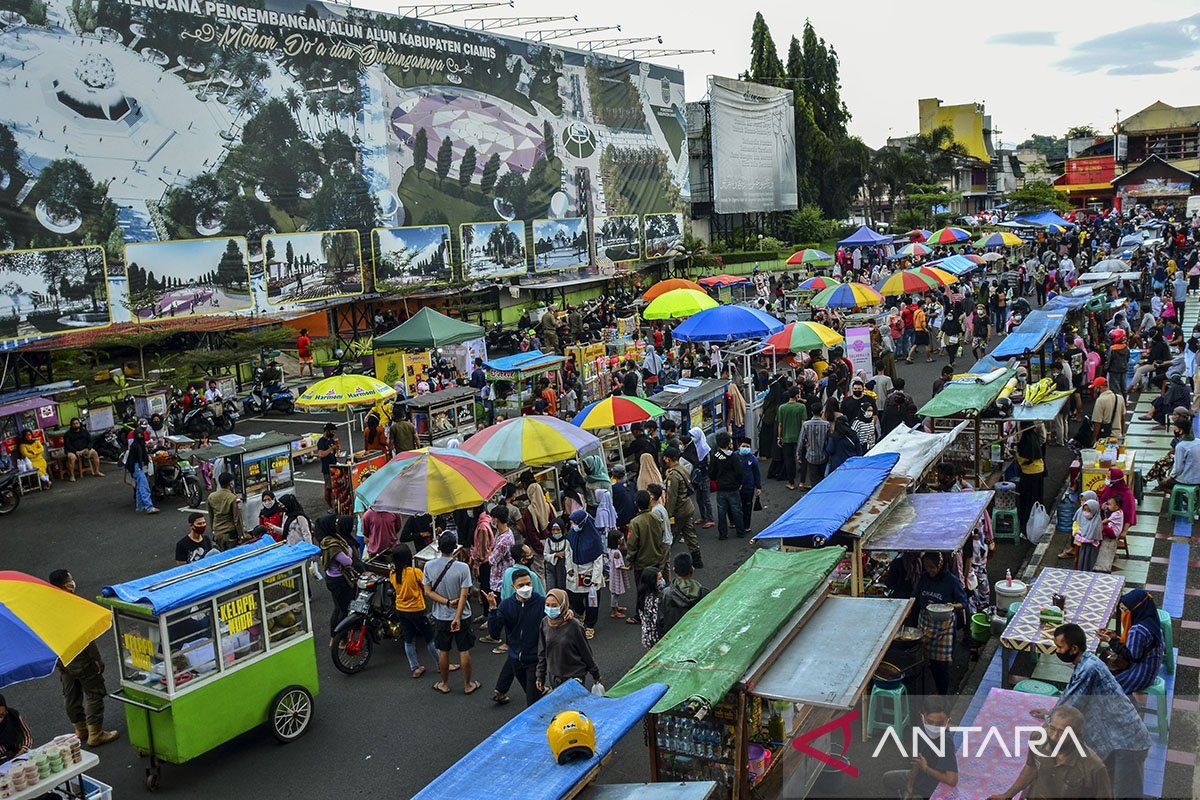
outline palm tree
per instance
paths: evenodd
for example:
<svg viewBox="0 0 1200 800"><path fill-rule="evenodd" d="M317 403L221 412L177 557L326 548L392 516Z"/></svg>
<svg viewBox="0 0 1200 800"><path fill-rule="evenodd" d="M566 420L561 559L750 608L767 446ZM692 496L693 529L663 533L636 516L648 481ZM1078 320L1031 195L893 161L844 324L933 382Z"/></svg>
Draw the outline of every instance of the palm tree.
<svg viewBox="0 0 1200 800"><path fill-rule="evenodd" d="M323 132L323 127L320 116L321 106L320 99L315 94L307 94L304 100L305 107L311 117L317 119L318 135Z"/></svg>
<svg viewBox="0 0 1200 800"><path fill-rule="evenodd" d="M295 118L297 117L299 109L303 106L303 99L298 90L294 87L288 87L285 91L282 99L285 105Z"/></svg>
<svg viewBox="0 0 1200 800"><path fill-rule="evenodd" d="M234 100L234 105L238 109L238 113L231 124L230 131L231 134L244 113L251 111L258 104L260 97L258 91L251 87L247 86L240 91Z"/></svg>

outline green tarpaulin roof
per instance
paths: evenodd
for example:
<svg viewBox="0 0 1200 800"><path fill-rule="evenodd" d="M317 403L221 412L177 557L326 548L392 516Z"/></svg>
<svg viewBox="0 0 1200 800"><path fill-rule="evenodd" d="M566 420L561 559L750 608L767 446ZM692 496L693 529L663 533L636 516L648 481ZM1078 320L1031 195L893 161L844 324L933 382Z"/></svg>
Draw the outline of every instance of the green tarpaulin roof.
<svg viewBox="0 0 1200 800"><path fill-rule="evenodd" d="M918 416L938 418L962 415L971 412L979 413L993 403L1016 372L1014 368L1008 370L1001 376L986 383L977 382L948 384L918 411Z"/></svg>
<svg viewBox="0 0 1200 800"><path fill-rule="evenodd" d="M483 337L485 332L482 327L449 317L428 307L423 307L415 315L387 333L374 338L374 347L423 350L455 344Z"/></svg>
<svg viewBox="0 0 1200 800"><path fill-rule="evenodd" d="M824 581L846 552L841 547L832 547L793 553L760 550L687 613L605 696L623 697L654 683L666 683L670 689L651 710L659 714L695 697L715 706L748 670L779 631Z"/></svg>

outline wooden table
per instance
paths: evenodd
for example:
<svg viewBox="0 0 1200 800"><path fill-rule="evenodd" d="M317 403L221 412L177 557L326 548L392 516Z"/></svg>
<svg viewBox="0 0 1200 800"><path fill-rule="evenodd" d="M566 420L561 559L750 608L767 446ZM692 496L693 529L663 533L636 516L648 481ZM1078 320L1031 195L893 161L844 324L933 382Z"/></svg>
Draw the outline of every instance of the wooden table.
<svg viewBox="0 0 1200 800"><path fill-rule="evenodd" d="M1051 607L1053 595L1057 593L1064 595L1066 599L1063 621L1079 624L1086 634L1089 650L1097 649L1100 641L1097 631L1107 626L1122 593L1125 580L1122 576L1057 568L1045 568L1037 578L1018 610L1001 635L1002 687L1008 688L1011 668L1017 652L1048 654L1055 652L1053 633L1054 626L1042 623L1039 617L1042 609Z"/></svg>

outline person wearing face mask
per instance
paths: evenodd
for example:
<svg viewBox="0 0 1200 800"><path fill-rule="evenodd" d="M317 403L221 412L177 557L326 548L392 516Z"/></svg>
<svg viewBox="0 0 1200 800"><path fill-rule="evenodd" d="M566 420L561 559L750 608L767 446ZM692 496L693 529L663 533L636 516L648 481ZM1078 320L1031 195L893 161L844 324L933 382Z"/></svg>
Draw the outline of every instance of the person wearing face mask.
<svg viewBox="0 0 1200 800"><path fill-rule="evenodd" d="M912 756L909 769L887 771L882 775L886 797L929 798L943 784L952 788L958 784L958 767L954 744L946 730L950 722L949 704L945 698L938 696L930 696L925 699L922 717L922 727L926 737L916 736L916 751Z"/></svg>
<svg viewBox="0 0 1200 800"><path fill-rule="evenodd" d="M188 530L184 537L176 544L175 553L176 564L181 565L195 562L203 558L214 549L213 541L207 534L207 518L202 512L192 512L188 518Z"/></svg>
<svg viewBox="0 0 1200 800"><path fill-rule="evenodd" d="M1070 706L1084 714L1083 742L1104 761L1112 786L1112 798L1143 798L1143 767L1152 740L1136 706L1129 699L1106 664L1092 652L1083 628L1074 623L1067 623L1054 630L1055 653L1061 661L1073 666L1073 673L1053 708ZM1049 711L1032 712L1042 719L1052 716Z"/></svg>
<svg viewBox="0 0 1200 800"><path fill-rule="evenodd" d="M515 576L522 570L528 572L531 576L535 593L544 597L547 591L541 579L533 568L533 552L528 544L514 546L512 553L514 565L505 570L500 591L500 598L502 602L513 594L515 590Z"/></svg>
<svg viewBox="0 0 1200 800"><path fill-rule="evenodd" d="M852 380L850 393L841 400L839 411L851 420L858 419L862 406L869 403L873 405L873 399L867 398L865 390L865 381L861 378L857 377Z"/></svg>
<svg viewBox="0 0 1200 800"><path fill-rule="evenodd" d="M741 511L741 501L740 494L744 480L743 466L733 449L732 438L728 432L722 431L715 436L716 450L710 454L710 476L716 484L717 493L716 502L716 510L718 526L718 540L728 539L728 521L732 521L738 539L746 536L746 527Z"/></svg>
<svg viewBox="0 0 1200 800"><path fill-rule="evenodd" d="M543 541L543 572L545 580L545 586L549 589L564 589L566 585L566 557L567 543L562 524L556 520L550 524L547 536Z"/></svg>
<svg viewBox="0 0 1200 800"><path fill-rule="evenodd" d="M525 694L527 707L537 701L542 696L537 673L540 631L545 615L545 596L537 592L534 585L535 575L523 567L514 568L512 577L513 593L508 597L498 601L495 592L487 592L489 634L496 639L502 636L507 643L508 660L499 677L492 698L495 703L503 705L509 702L508 691L514 679L520 684Z"/></svg>
<svg viewBox="0 0 1200 800"><path fill-rule="evenodd" d="M762 491L762 483L759 459L753 452L751 441L748 437L742 437L739 441L738 456L743 465L743 483L740 493L741 509L747 533L752 532L752 516L755 503L760 499Z"/></svg>
<svg viewBox="0 0 1200 800"><path fill-rule="evenodd" d="M1099 630L1099 635L1109 646L1108 665L1115 678L1127 695L1145 691L1155 680L1161 668L1165 647L1157 606L1152 596L1143 589L1133 589L1122 595L1119 608L1122 619L1122 634L1110 629Z"/></svg>
<svg viewBox="0 0 1200 800"><path fill-rule="evenodd" d="M1064 706L1054 710L1044 724L1045 742L1036 748L1030 747L1025 763L1019 775L1004 793L989 796L988 800L1011 800L1019 794L1029 798L1109 798L1114 795L1104 763L1091 748L1081 745L1085 723L1084 716L1075 708ZM1065 738L1062 745L1057 744Z"/></svg>
<svg viewBox="0 0 1200 800"><path fill-rule="evenodd" d="M537 690L543 692L552 690L568 680L577 679L582 683L589 673L597 684L601 683L601 675L592 653L584 628L577 620L569 605L566 591L552 590L544 600L544 616L540 624L537 664Z"/></svg>

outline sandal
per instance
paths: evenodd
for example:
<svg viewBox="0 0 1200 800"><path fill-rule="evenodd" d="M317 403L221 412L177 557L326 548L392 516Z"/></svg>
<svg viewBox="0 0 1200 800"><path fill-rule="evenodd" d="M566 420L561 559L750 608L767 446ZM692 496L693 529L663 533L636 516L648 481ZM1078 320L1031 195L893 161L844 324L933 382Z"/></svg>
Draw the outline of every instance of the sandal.
<svg viewBox="0 0 1200 800"><path fill-rule="evenodd" d="M610 618L615 619L622 619L626 618L626 615L618 610L613 610L610 614Z"/></svg>
<svg viewBox="0 0 1200 800"><path fill-rule="evenodd" d="M498 690L494 690L493 698L491 698L494 703L498 705L504 705L510 702L510 699L507 695L503 694Z"/></svg>
<svg viewBox="0 0 1200 800"><path fill-rule="evenodd" d="M477 681L472 681L471 683L464 687L464 694L472 694L480 688L481 684Z"/></svg>
<svg viewBox="0 0 1200 800"><path fill-rule="evenodd" d="M592 628L585 628L585 638L589 640L593 639L595 635L595 630Z"/></svg>
<svg viewBox="0 0 1200 800"><path fill-rule="evenodd" d="M492 649L492 654L503 654L507 652L507 646L497 647Z"/></svg>
<svg viewBox="0 0 1200 800"><path fill-rule="evenodd" d="M489 635L487 635L478 637L478 641L484 643L499 644L500 640Z"/></svg>
<svg viewBox="0 0 1200 800"><path fill-rule="evenodd" d="M640 619L632 617L626 617L625 620L626 623L636 625L640 624Z"/></svg>
<svg viewBox="0 0 1200 800"><path fill-rule="evenodd" d="M461 664L449 664L448 672L452 673L461 670Z"/></svg>
<svg viewBox="0 0 1200 800"><path fill-rule="evenodd" d="M444 694L450 694L451 690L449 686L439 681L431 685L434 691Z"/></svg>

